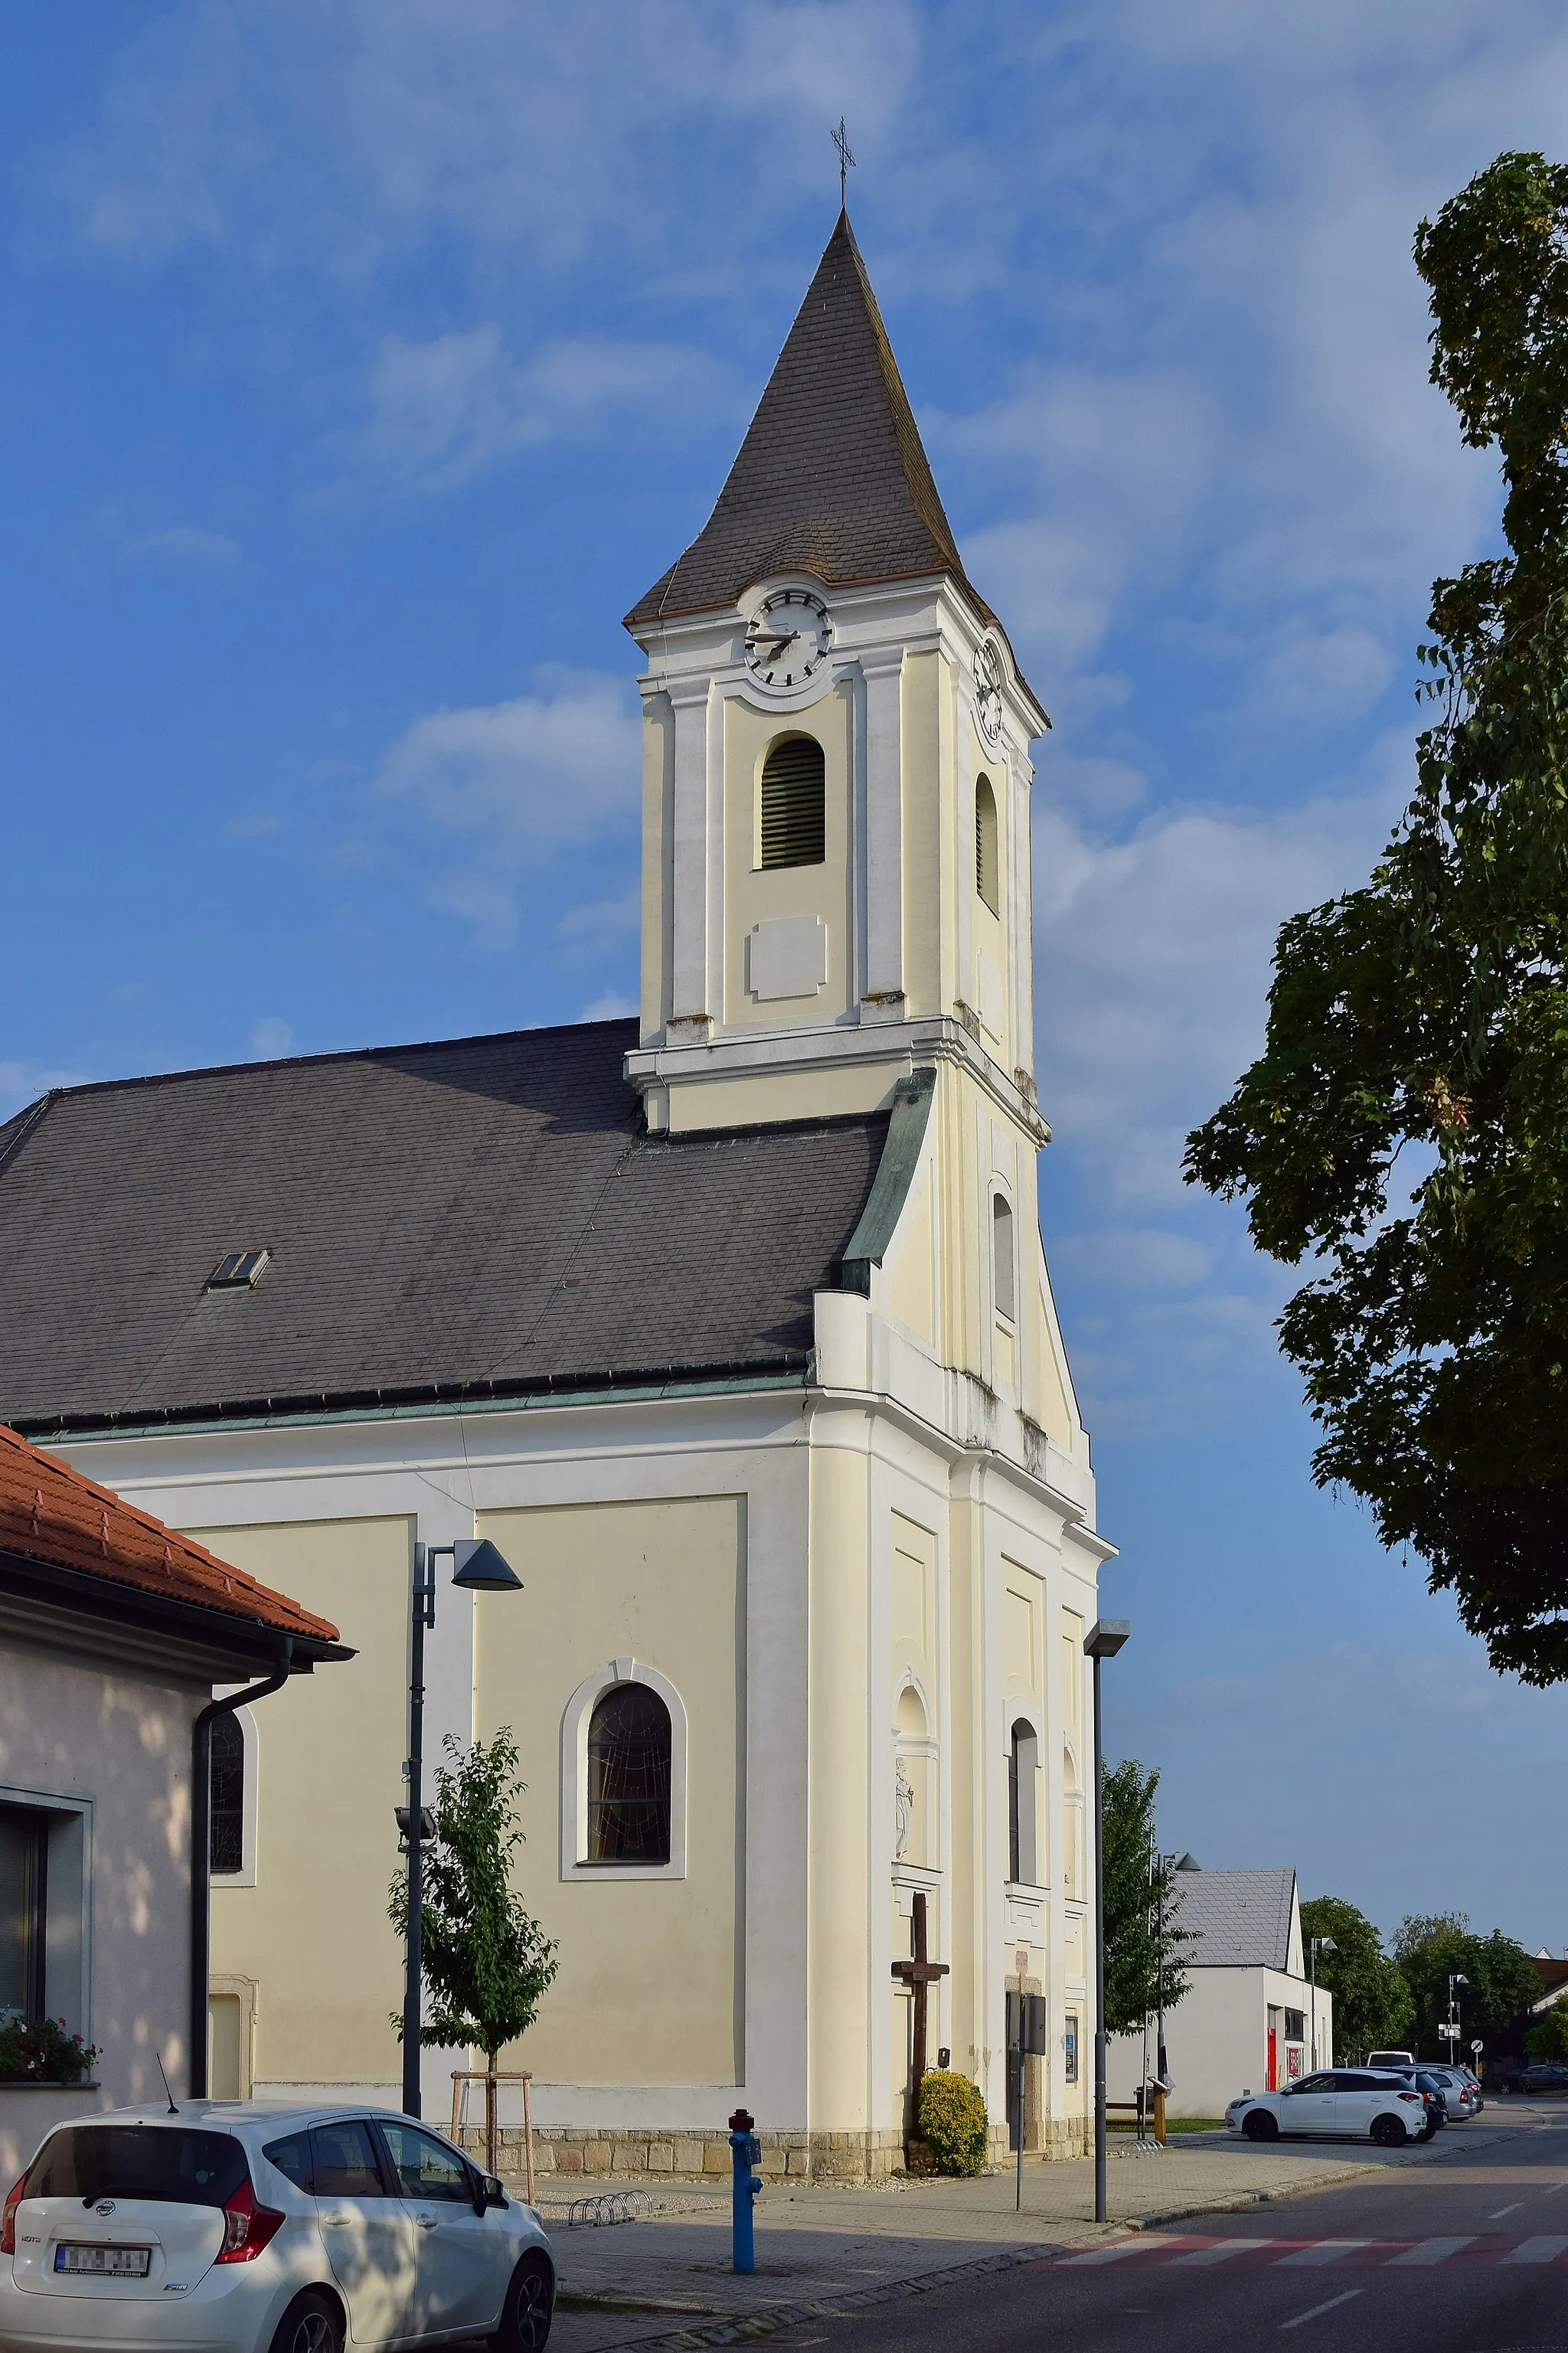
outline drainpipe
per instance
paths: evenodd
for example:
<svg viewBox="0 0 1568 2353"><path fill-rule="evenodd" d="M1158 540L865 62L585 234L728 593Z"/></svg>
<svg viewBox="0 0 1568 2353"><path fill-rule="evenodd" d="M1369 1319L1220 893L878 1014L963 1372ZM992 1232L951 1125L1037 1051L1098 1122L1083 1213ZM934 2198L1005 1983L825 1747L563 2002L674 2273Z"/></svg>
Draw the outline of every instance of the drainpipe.
<svg viewBox="0 0 1568 2353"><path fill-rule="evenodd" d="M210 1763L211 1732L214 1719L278 1692L289 1680L292 1667L293 1639L283 1640L278 1670L270 1678L205 1705L195 1717L193 1729L190 1944L190 2043L187 2097L205 2100L208 2094L208 2032L210 1957Z"/></svg>

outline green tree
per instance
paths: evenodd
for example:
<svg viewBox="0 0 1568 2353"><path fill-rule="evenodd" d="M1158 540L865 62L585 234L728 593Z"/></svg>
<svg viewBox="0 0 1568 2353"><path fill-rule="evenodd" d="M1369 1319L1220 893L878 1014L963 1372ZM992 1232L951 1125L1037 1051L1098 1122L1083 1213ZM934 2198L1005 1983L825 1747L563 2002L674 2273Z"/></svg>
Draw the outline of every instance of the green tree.
<svg viewBox="0 0 1568 2353"><path fill-rule="evenodd" d="M1568 2004L1559 2002L1545 2012L1538 2022L1527 2030L1524 2039L1525 2054L1532 2062L1568 2064Z"/></svg>
<svg viewBox="0 0 1568 2353"><path fill-rule="evenodd" d="M1246 1197L1255 1241L1286 1264L1311 1261L1313 1278L1288 1303L1279 1329L1323 1432L1312 1473L1368 1498L1384 1545L1414 1547L1500 1668L1543 1684L1568 1675L1568 169L1531 153L1504 153L1417 230L1415 262L1430 290L1432 378L1455 405L1466 443L1500 451L1508 551L1434 584L1428 642L1417 649L1431 721L1417 741L1415 793L1367 887L1289 920L1279 935L1265 1050L1225 1105L1188 1139L1184 1175L1221 1195Z"/></svg>
<svg viewBox="0 0 1568 2353"><path fill-rule="evenodd" d="M421 1910L423 1978L428 1997L419 2039L425 2047L478 2046L486 2054L487 2140L490 2170L495 2168L495 2073L498 2053L530 2027L557 1969L556 1948L510 1884L512 1859L524 1838L517 1815L525 1787L517 1773L518 1753L510 1729L504 1727L489 1741L467 1747L449 1735L444 1745L454 1765L437 1768L434 1805L436 1841L426 1848ZM401 1936L406 1933L408 1901L407 1874L400 1870L389 1889L389 1916ZM392 2021L401 2040L401 2013Z"/></svg>
<svg viewBox="0 0 1568 2353"><path fill-rule="evenodd" d="M1485 2036L1509 2024L1539 1995L1539 1980L1524 1948L1498 1930L1483 1936L1472 1931L1466 1915L1407 1916L1394 1941L1394 1955L1410 1989L1415 2011L1418 2054L1428 2059L1449 2056L1448 2044L1436 2030L1448 2015L1448 1977L1463 1975L1468 1982L1456 1989L1463 2040L1454 2057L1462 2056L1472 2036Z"/></svg>
<svg viewBox="0 0 1568 2353"><path fill-rule="evenodd" d="M1154 1799L1160 1777L1157 1767L1146 1774L1137 1760L1128 1759L1105 1772L1103 1788L1106 2031L1110 2034L1139 2031L1163 2005L1169 2011L1186 1991L1187 1980L1181 1968L1182 1954L1194 1935L1179 1925L1179 1883L1169 1862L1158 1855L1154 1846Z"/></svg>
<svg viewBox="0 0 1568 2353"><path fill-rule="evenodd" d="M1300 1915L1303 1942L1313 1936L1332 1937L1336 1949L1318 1955L1317 1982L1333 1996L1333 2056L1342 2062L1363 2062L1373 2049L1414 2049L1408 2039L1415 2026L1415 2005L1403 1972L1384 1952L1376 1928L1356 1907L1341 1898L1323 1896L1301 1902Z"/></svg>

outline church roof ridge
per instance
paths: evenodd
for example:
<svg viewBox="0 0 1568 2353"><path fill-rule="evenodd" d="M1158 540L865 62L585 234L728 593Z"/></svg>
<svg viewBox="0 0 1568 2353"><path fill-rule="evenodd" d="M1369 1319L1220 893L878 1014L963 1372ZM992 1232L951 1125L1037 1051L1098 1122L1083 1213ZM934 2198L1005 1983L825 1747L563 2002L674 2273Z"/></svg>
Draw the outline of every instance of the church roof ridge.
<svg viewBox="0 0 1568 2353"><path fill-rule="evenodd" d="M769 575L802 571L829 588L947 575L957 582L984 624L995 620L967 578L847 209L842 209L710 515L690 545L626 617L633 634L667 617L731 605L747 585Z"/></svg>

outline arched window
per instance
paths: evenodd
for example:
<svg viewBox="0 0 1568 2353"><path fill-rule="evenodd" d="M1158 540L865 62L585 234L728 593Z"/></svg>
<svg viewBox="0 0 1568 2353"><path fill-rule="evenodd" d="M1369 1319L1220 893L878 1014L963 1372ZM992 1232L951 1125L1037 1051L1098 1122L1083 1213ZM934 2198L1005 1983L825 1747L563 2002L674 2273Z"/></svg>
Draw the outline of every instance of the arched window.
<svg viewBox="0 0 1568 2353"><path fill-rule="evenodd" d="M1000 914L997 807L990 780L983 775L977 780L975 790L975 868L977 893L994 914Z"/></svg>
<svg viewBox="0 0 1568 2353"><path fill-rule="evenodd" d="M1016 1265L1013 1211L1005 1198L999 1192L993 1197L994 1300L995 1314L1012 1323L1016 1318Z"/></svg>
<svg viewBox="0 0 1568 2353"><path fill-rule="evenodd" d="M610 1685L598 1698L590 1719L587 1746L587 1860L591 1862L668 1863L670 1856L672 1727L669 1712L658 1694L642 1682Z"/></svg>
<svg viewBox="0 0 1568 2353"><path fill-rule="evenodd" d="M1013 1883L1036 1884L1037 1859L1036 1801L1037 1790L1037 1739L1034 1727L1026 1719L1020 1719L1012 1725L1008 1754L1008 1822L1009 1833L1008 1878Z"/></svg>
<svg viewBox="0 0 1568 2353"><path fill-rule="evenodd" d="M232 1875L241 1873L244 1864L245 1747L243 1731L233 1711L217 1715L212 1720L210 1741L210 1787L209 1841L210 1870L213 1874Z"/></svg>
<svg viewBox="0 0 1568 2353"><path fill-rule="evenodd" d="M784 737L770 749L763 765L761 787L761 866L766 869L824 863L826 853L826 788L824 752L818 741L804 734Z"/></svg>

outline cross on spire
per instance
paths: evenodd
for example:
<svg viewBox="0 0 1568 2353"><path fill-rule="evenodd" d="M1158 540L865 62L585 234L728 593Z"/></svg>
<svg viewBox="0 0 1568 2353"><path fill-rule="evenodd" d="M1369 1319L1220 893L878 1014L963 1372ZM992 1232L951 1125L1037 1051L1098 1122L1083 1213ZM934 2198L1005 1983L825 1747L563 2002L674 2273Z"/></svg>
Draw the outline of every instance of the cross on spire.
<svg viewBox="0 0 1568 2353"><path fill-rule="evenodd" d="M842 114L839 124L830 136L839 156L841 195L841 210L845 208L847 195L847 173L848 168L854 167L856 161L847 142L845 120Z"/></svg>

